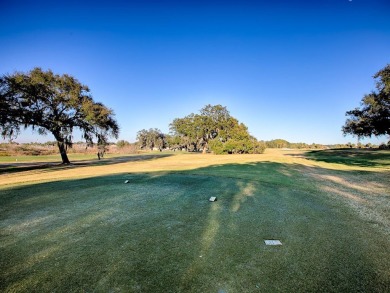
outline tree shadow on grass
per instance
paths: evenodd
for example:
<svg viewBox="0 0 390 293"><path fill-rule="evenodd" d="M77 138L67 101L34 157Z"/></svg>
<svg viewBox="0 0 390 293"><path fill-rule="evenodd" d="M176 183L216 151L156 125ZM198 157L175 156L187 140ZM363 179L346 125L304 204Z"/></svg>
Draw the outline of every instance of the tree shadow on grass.
<svg viewBox="0 0 390 293"><path fill-rule="evenodd" d="M344 177L354 172L341 171L328 174L324 168L268 162L220 165L179 172L163 173L123 174L76 180L67 180L2 189L0 212L1 260L0 289L7 291L84 291L165 292L287 292L334 292L385 291L389 284L389 241L381 234L374 231L336 200L327 198L322 189L325 178L305 178L309 173ZM353 194L359 189L336 179L332 184L336 189ZM264 239L280 239L283 245L279 247L264 246ZM212 196L219 198L215 203L207 200Z"/></svg>
<svg viewBox="0 0 390 293"><path fill-rule="evenodd" d="M341 164L352 166L367 167L383 167L385 168L390 167L390 151L386 150L353 149L333 149L329 150L320 150L310 151L303 154L295 155L297 154L287 154L287 156L298 156L303 157L310 160Z"/></svg>
<svg viewBox="0 0 390 293"><path fill-rule="evenodd" d="M30 162L22 163L0 164L0 174L6 174L22 172L26 171L39 170L54 171L70 169L84 167L112 165L121 163L152 160L172 156L172 154L146 154L144 155L120 156L121 157L106 158L99 160L77 160L70 164L62 164L51 162L36 162L32 163Z"/></svg>

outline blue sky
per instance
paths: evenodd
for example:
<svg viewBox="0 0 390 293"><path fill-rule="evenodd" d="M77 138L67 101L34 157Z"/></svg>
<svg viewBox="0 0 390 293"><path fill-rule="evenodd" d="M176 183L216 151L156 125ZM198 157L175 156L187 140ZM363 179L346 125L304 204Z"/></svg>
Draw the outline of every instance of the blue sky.
<svg viewBox="0 0 390 293"><path fill-rule="evenodd" d="M357 140L351 136L343 137L341 128L345 121L345 112L359 106L361 98L375 88L374 74L390 62L390 1L362 0L262 1L31 1L1 0L0 5L0 74L27 71L37 66L59 74L68 73L90 87L94 99L113 109L121 128L120 139L135 141L137 130L157 127L167 134L171 120L199 111L205 104L220 104L227 107L232 115L248 126L252 135L262 140L281 138L294 142L333 144ZM40 137L28 130L20 135L18 141L42 141L53 140L51 136ZM387 139L383 137L370 142L379 143Z"/></svg>

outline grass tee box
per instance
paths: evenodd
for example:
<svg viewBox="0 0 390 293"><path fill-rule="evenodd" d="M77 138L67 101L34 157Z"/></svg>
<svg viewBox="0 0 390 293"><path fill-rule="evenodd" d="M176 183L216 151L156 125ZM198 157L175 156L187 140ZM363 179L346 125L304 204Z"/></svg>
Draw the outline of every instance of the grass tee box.
<svg viewBox="0 0 390 293"><path fill-rule="evenodd" d="M303 157L303 151L294 156L281 152L271 152L251 158L252 162L243 162L242 156L230 157L193 155L163 156L147 160L117 161L104 165L72 167L59 170L37 169L2 175L5 181L17 177L25 180L24 184L0 185L0 259L2 266L0 273L0 292L111 292L387 292L390 287L390 237L388 231L388 170L377 162L375 167L333 164ZM281 241L283 245L266 245L265 240ZM159 172L145 172L146 168L165 168ZM68 176L56 181L49 181L54 175L60 177L62 173ZM192 166L186 170L177 170L177 166ZM206 161L210 166L193 166ZM77 178L76 173L91 177ZM210 197L219 198L214 202L209 202ZM34 181L35 176L40 176L40 181ZM221 163L221 159L234 161Z"/></svg>

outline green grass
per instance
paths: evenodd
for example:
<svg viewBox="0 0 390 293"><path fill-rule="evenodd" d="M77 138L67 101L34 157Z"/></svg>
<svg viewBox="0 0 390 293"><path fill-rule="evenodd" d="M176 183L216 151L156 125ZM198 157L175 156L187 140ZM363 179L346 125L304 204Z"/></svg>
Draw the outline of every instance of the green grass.
<svg viewBox="0 0 390 293"><path fill-rule="evenodd" d="M351 149L343 149L337 150L311 151L307 153L307 158L314 160L327 162L331 163L335 163L359 166L366 167L384 167L382 166L390 167L390 152L386 150Z"/></svg>
<svg viewBox="0 0 390 293"><path fill-rule="evenodd" d="M13 184L0 187L0 264L0 291L9 292L390 292L389 174L385 164L366 162L364 170L360 166L345 170L323 162L318 165L307 165L297 159L284 156L258 162L219 164L179 171L174 169L157 172L135 172L62 180L21 185ZM185 156L160 157L146 164L165 164L164 158L176 163L185 162ZM264 239L280 239L284 245L275 247L265 246ZM333 157L326 153L327 159L339 164L338 153ZM218 196L218 201L211 203L207 201L210 196ZM210 156L211 161L222 158Z"/></svg>
<svg viewBox="0 0 390 293"><path fill-rule="evenodd" d="M23 155L17 156L6 156L0 157L0 162L3 163L15 163L36 162L55 162L59 163L61 162L61 158L57 153L57 155L53 155L31 156L27 156ZM96 158L96 155L92 155L88 154L87 155L81 154L70 154L68 155L70 159L89 159Z"/></svg>

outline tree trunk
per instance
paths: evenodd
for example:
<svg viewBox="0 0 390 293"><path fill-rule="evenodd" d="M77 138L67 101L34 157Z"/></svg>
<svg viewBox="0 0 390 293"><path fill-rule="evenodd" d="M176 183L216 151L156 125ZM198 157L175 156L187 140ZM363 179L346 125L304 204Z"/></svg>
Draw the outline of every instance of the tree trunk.
<svg viewBox="0 0 390 293"><path fill-rule="evenodd" d="M203 146L202 154L206 154L208 148L208 144L206 141L205 144Z"/></svg>
<svg viewBox="0 0 390 293"><path fill-rule="evenodd" d="M70 162L67 155L66 150L65 143L62 141L58 141L57 139L57 143L61 156L62 160L62 164L70 164Z"/></svg>

